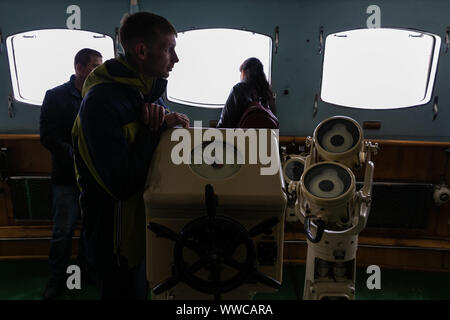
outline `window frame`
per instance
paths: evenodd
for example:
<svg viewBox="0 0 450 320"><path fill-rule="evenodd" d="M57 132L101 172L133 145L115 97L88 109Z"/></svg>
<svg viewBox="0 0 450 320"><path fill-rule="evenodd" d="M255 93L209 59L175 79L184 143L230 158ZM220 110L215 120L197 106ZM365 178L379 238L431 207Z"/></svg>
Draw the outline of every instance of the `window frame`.
<svg viewBox="0 0 450 320"><path fill-rule="evenodd" d="M250 30L248 29L231 28L223 27L208 27L206 28L193 28L181 31L178 31L178 34L183 33L195 31L210 30L229 30L245 32L267 37L268 38L270 47L269 52L269 60L267 65L267 69L268 69L266 74L268 82L271 86L272 80L273 54L274 54L274 40L272 36L268 34ZM169 90L166 90L165 95L166 100L173 103L181 105L185 107L195 107L214 110L221 109L223 108L226 102L226 97L223 103L217 104L194 102L169 96ZM226 90L230 91L232 87L230 87ZM170 76L169 78L169 84L170 82ZM177 52L177 47L175 49Z"/></svg>
<svg viewBox="0 0 450 320"><path fill-rule="evenodd" d="M322 67L320 80L319 95L321 101L332 106L337 107L348 108L353 110L384 111L414 108L429 104L433 99L433 94L435 89L436 79L438 71L439 62L442 40L440 36L427 31L412 28L392 27L374 28L376 29L388 29L399 30L413 33L417 33L429 35L433 39L433 43L431 53L431 61L427 78L426 87L423 99L416 104L413 105L378 108L380 107L360 107L344 105L339 104L322 99L323 83L325 61L326 43L327 37L337 34L341 34L352 31L363 30L370 30L367 28L358 28L334 32L327 34L324 38L322 61Z"/></svg>
<svg viewBox="0 0 450 320"><path fill-rule="evenodd" d="M6 38L6 44L8 64L10 75L12 90L12 94L14 101L26 104L37 107L41 107L43 103L23 96L20 86L17 58L16 52L17 48L14 48L14 41L15 37L20 36L26 36L33 37L31 33L37 33L41 31L48 32L52 31L56 31L73 32L90 34L96 38L105 38L110 40L112 52L114 58L115 54L114 39L110 35L94 31L88 30L71 29L57 28L49 28L45 29L39 29L24 31L9 35ZM70 58L73 63L74 56ZM51 89L56 86L51 87L46 89L47 90ZM92 49L97 50L96 47ZM84 47L80 47L80 51L81 49ZM43 99L45 95L45 91L43 97ZM68 81L68 77L66 81Z"/></svg>

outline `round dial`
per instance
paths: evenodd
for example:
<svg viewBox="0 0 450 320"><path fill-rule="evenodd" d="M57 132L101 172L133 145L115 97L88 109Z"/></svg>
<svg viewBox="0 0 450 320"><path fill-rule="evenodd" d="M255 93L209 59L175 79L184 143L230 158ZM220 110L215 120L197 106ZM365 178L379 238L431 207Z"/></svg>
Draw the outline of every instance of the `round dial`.
<svg viewBox="0 0 450 320"><path fill-rule="evenodd" d="M190 167L194 172L202 177L209 179L222 179L230 177L237 173L240 170L242 161L242 154L234 146L222 141L207 141L209 142L204 142L200 145L196 146L191 152L191 162Z"/></svg>
<svg viewBox="0 0 450 320"><path fill-rule="evenodd" d="M284 177L285 179L288 183L292 181L300 181L302 173L303 173L304 169L304 164L300 159L292 158L285 163L284 168Z"/></svg>

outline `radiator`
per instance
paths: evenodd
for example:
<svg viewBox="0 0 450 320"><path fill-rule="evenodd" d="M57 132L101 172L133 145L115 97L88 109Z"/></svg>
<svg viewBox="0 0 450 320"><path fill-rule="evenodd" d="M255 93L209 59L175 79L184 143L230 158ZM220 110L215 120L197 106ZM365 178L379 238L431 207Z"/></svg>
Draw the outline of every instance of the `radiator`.
<svg viewBox="0 0 450 320"><path fill-rule="evenodd" d="M52 214L51 210L52 200L52 190L50 176L17 176L15 177L10 177L8 181L10 188L14 219L19 221L22 220L45 221L52 220Z"/></svg>
<svg viewBox="0 0 450 320"><path fill-rule="evenodd" d="M419 229L426 229L426 218L430 208L433 206L433 184L409 183L390 183L374 182L372 192L372 204L367 227L378 228ZM358 189L362 187L362 183L358 182L357 187Z"/></svg>

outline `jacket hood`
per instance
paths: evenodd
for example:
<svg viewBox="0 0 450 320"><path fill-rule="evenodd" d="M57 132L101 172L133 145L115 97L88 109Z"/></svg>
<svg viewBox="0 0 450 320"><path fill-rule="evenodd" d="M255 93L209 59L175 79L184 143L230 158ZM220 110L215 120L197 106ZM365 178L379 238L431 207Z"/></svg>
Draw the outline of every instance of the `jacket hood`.
<svg viewBox="0 0 450 320"><path fill-rule="evenodd" d="M159 98L164 92L167 86L167 81L166 79L151 77L138 72L130 65L127 62L123 56L116 57L118 58L108 60L104 63L93 70L87 77L83 86L82 97L84 97L90 89L99 84L106 83L118 83L132 87L140 92L144 95L146 101L153 101Z"/></svg>

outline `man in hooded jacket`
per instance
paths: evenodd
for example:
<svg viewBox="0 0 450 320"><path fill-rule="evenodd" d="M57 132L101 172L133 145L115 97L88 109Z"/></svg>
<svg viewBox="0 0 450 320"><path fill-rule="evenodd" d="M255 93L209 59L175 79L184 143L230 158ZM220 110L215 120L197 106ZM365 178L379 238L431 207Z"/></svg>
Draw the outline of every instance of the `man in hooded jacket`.
<svg viewBox="0 0 450 320"><path fill-rule="evenodd" d="M120 40L126 54L107 61L92 72L85 81L82 94L84 98L72 130L77 181L80 189L80 203L88 245L88 253L97 268L100 292L102 299L147 299L148 289L145 274L145 214L143 198L144 185L152 155L159 141L160 134L164 129L177 126L189 127L189 119L183 114L168 111L161 96L166 90L167 78L178 58L175 52L176 38L177 33L172 24L163 17L147 12L139 12L125 18L120 29Z"/></svg>

